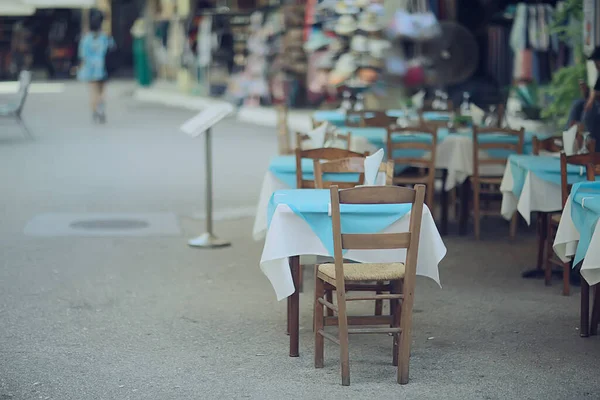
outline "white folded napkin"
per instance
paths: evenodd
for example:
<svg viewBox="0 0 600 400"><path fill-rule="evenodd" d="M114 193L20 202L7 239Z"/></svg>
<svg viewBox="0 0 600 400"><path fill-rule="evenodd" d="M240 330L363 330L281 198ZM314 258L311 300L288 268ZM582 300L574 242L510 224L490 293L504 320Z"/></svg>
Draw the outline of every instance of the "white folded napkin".
<svg viewBox="0 0 600 400"><path fill-rule="evenodd" d="M423 91L419 91L419 92L412 96L412 98L411 98L413 106L418 109L421 109L423 106L425 96L425 92Z"/></svg>
<svg viewBox="0 0 600 400"><path fill-rule="evenodd" d="M326 135L327 131L329 127L329 122L324 122L316 128L306 133L310 138L311 144L311 148L319 148L324 147Z"/></svg>
<svg viewBox="0 0 600 400"><path fill-rule="evenodd" d="M576 145L576 139L577 129L578 129L577 125L574 125L567 130L563 132L563 144L565 155L569 156L574 154L577 152Z"/></svg>
<svg viewBox="0 0 600 400"><path fill-rule="evenodd" d="M378 172L384 157L384 149L380 149L372 155L366 157L364 163L364 179L365 177L364 186L375 186Z"/></svg>
<svg viewBox="0 0 600 400"><path fill-rule="evenodd" d="M470 109L472 120L474 125L481 126L483 125L485 114L484 110L483 110L474 104L470 104Z"/></svg>

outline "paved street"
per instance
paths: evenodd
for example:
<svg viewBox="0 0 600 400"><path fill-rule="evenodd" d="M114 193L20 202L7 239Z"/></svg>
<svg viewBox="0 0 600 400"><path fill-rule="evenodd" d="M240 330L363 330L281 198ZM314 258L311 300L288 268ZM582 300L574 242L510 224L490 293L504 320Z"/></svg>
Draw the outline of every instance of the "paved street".
<svg viewBox="0 0 600 400"><path fill-rule="evenodd" d="M36 139L28 142L17 126L2 120L0 130L0 400L167 399L347 399L378 398L435 399L597 399L600 388L597 371L600 337L581 339L578 333L579 288L573 288L571 297L560 296L560 281L546 288L541 280L522 280L519 273L535 264L534 231L522 228L516 243L508 242L508 225L498 219L485 220L482 242L452 234L444 238L449 253L439 267L443 288L421 277L417 283L410 384L396 385L396 369L391 366L391 338L380 336L352 337L350 344L352 386L340 386L337 346L326 342L325 369L313 369L311 270L307 269L301 307L300 358L288 358L285 330L285 302L277 302L273 291L258 265L263 244L252 241L252 215L269 158L276 153L275 130L227 120L214 132L215 208L225 217L216 222L217 233L233 242L232 248L211 251L188 248L186 240L203 232L204 191L203 143L178 132L178 127L192 112L138 103L131 98L133 83L115 83L109 88L108 125L92 125L85 87L68 83L62 93L33 93L28 100L24 116ZM84 215L102 213L173 213L182 229L179 234L164 236L114 237L31 236L24 230L36 216L66 213Z"/></svg>

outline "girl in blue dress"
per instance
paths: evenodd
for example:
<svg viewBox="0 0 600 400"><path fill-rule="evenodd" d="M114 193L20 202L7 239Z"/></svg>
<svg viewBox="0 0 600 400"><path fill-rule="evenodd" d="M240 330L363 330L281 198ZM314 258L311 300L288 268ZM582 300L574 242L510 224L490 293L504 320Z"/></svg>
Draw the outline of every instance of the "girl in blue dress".
<svg viewBox="0 0 600 400"><path fill-rule="evenodd" d="M106 69L105 60L107 52L114 46L114 39L101 31L103 16L101 12L94 10L90 13L89 21L90 31L81 40L79 44L79 51L80 67L78 71L78 79L89 83L91 98L91 105L93 116L93 120L102 123L106 122L106 115L104 94L105 84L108 76Z"/></svg>

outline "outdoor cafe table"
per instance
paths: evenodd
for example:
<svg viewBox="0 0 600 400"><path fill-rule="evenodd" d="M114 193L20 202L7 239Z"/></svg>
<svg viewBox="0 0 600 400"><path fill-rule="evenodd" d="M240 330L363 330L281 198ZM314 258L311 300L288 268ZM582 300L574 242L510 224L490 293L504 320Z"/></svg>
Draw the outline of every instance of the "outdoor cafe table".
<svg viewBox="0 0 600 400"><path fill-rule="evenodd" d="M600 182L583 182L573 185L570 195L565 205L561 218L553 246L554 252L564 262L573 261L573 267L582 261L580 272L586 283L582 282L581 290L580 336L596 335L600 316L600 291L596 289L591 321L589 319L589 286L600 284L600 229L598 229L600 214Z"/></svg>
<svg viewBox="0 0 600 400"><path fill-rule="evenodd" d="M562 210L560 159L558 154L534 156L530 155L511 155L508 160L501 185L501 190L503 194L501 213L505 219L510 219L515 211L519 212L530 225L531 213L535 211L542 212L557 212ZM585 181L587 176L584 166L567 165L567 179L569 184Z"/></svg>
<svg viewBox="0 0 600 400"><path fill-rule="evenodd" d="M298 286L300 270L299 257L303 255L332 256L333 238L330 211L330 191L325 189L279 190L273 194L268 205L268 215L269 223L260 263L260 268L272 284L278 301L288 297L288 326L290 337L290 356L298 356L299 320L299 297ZM400 233L409 231L410 205L402 205L342 205L341 210L343 231L353 233ZM417 274L431 278L439 284L438 264L446 254L446 248L438 232L429 209L424 205L418 253ZM387 250L348 250L343 257L347 259L364 263L386 263L404 261L406 256L406 249L389 249Z"/></svg>
<svg viewBox="0 0 600 400"><path fill-rule="evenodd" d="M439 128L438 133L438 142L436 158L436 168L443 170L446 175L445 193L464 182L473 173L472 130L468 129L459 130L455 133L450 133L447 128ZM273 157L265 175L261 189L253 231L253 236L255 240L263 239L267 228L266 210L268 202L273 192L282 189L295 188L295 156L283 156ZM342 128L342 131L348 130L352 132L352 136L358 136L366 138L375 148L386 148L387 130L383 128ZM481 174L501 176L505 167L497 165L482 165ZM498 135L487 135L480 139L492 142L500 142L508 140L514 140L514 136ZM306 180L312 178L312 160L304 160L303 165L303 171ZM415 134L398 134L393 136L395 143L415 139ZM526 131L524 151L531 152L531 144L534 134ZM428 157L426 152L417 150L410 150L410 157ZM446 209L443 209L442 221L447 221ZM461 232L466 231L466 224L461 222ZM402 156L402 150L396 150L398 155ZM445 232L445 222L442 222L442 228Z"/></svg>
<svg viewBox="0 0 600 400"><path fill-rule="evenodd" d="M564 208L554 243L553 248L558 257L565 263L573 260L573 265L577 265L582 259L581 274L590 286L600 283L600 231L599 227L600 211L600 182L582 182L574 185Z"/></svg>

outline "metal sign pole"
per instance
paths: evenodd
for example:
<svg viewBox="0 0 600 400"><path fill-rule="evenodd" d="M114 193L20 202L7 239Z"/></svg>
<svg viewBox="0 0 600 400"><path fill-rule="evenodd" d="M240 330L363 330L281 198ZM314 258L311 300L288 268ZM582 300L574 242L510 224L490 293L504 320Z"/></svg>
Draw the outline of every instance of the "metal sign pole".
<svg viewBox="0 0 600 400"><path fill-rule="evenodd" d="M206 172L206 221L206 232L198 237L189 241L188 244L193 247L212 248L226 247L231 245L230 242L220 239L214 235L213 228L212 175L212 145L211 134L212 129L208 128L205 132L205 150Z"/></svg>
<svg viewBox="0 0 600 400"><path fill-rule="evenodd" d="M228 103L221 103L209 107L185 122L179 129L193 138L200 136L203 132L205 136L205 166L206 174L205 178L206 184L205 192L206 200L206 232L199 236L188 241L189 246L204 248L214 248L230 246L230 242L217 238L213 232L213 201L212 197L213 193L212 180L213 176L212 155L212 127L231 114L234 110L233 106Z"/></svg>

